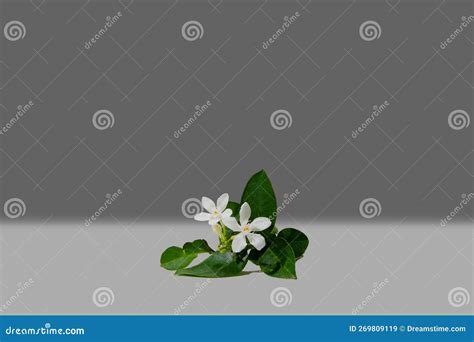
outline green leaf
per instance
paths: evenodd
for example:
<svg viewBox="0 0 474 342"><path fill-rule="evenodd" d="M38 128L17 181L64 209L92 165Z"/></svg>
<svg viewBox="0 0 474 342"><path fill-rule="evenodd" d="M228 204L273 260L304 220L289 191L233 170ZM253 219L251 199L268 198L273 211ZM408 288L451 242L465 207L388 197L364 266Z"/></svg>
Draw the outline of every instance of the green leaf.
<svg viewBox="0 0 474 342"><path fill-rule="evenodd" d="M192 242L188 242L184 244L183 248L186 254L190 254L209 253L213 253L214 251L210 248L208 244L205 240L201 239L200 240L196 240Z"/></svg>
<svg viewBox="0 0 474 342"><path fill-rule="evenodd" d="M266 274L277 278L296 279L295 256L292 247L282 238L276 237L269 241L269 246L266 251L262 254L258 260L261 270Z"/></svg>
<svg viewBox="0 0 474 342"><path fill-rule="evenodd" d="M265 252L268 247L268 245L266 245L263 249L259 251L255 249L251 249L249 253L248 259L253 263L256 265L260 265L258 263L258 261L261 255Z"/></svg>
<svg viewBox="0 0 474 342"><path fill-rule="evenodd" d="M249 261L250 261L256 265L259 265L258 260L263 253L267 250L273 240L276 236L277 231L278 233L278 229L275 225L272 229L267 229L261 232L260 232L264 237L266 242L265 247L261 250L251 249L249 253Z"/></svg>
<svg viewBox="0 0 474 342"><path fill-rule="evenodd" d="M161 256L160 261L162 267L168 270L176 270L188 266L197 256L197 254L188 254L181 248L176 246L172 246L167 249L163 252Z"/></svg>
<svg viewBox="0 0 474 342"><path fill-rule="evenodd" d="M223 253L215 252L199 264L189 268L183 269L179 269L176 271L176 275L213 278L222 277L229 277L239 275L244 268L247 262L247 256L245 255L228 252Z"/></svg>
<svg viewBox="0 0 474 342"><path fill-rule="evenodd" d="M298 230L293 228L286 228L281 230L277 237L285 239L292 248L294 252L296 260L300 259L303 255L309 244L309 240L305 234Z"/></svg>
<svg viewBox="0 0 474 342"><path fill-rule="evenodd" d="M184 244L183 248L175 246L170 247L163 252L160 259L160 263L162 267L168 270L177 270L183 268L187 266L201 253L212 253L214 252L209 246L205 240L196 240L192 242L188 242Z"/></svg>
<svg viewBox="0 0 474 342"><path fill-rule="evenodd" d="M238 221L239 219L240 204L236 202L230 201L229 200L227 207L227 208L232 210L232 217L235 217Z"/></svg>
<svg viewBox="0 0 474 342"><path fill-rule="evenodd" d="M251 208L251 218L252 220L258 217L266 217L272 220L272 226L266 229L270 232L274 225L276 220L277 206L275 194L270 180L264 170L261 170L250 178L242 194L241 203L247 202Z"/></svg>

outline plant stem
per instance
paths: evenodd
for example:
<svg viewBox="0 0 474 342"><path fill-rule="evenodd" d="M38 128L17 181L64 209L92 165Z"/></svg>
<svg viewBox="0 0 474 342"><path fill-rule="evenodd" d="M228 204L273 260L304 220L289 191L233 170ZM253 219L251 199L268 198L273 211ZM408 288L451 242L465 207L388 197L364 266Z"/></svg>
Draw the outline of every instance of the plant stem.
<svg viewBox="0 0 474 342"><path fill-rule="evenodd" d="M225 252L229 250L230 250L230 243L232 240L232 236L228 239L226 236L225 225L221 222L218 223L219 227L220 227L218 237L219 235L219 241L220 243L218 247L218 251L221 252Z"/></svg>

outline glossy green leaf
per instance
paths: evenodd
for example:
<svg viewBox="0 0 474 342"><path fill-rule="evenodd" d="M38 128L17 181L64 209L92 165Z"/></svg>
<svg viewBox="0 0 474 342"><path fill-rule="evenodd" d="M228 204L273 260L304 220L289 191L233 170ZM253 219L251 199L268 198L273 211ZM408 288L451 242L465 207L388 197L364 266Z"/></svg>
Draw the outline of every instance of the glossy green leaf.
<svg viewBox="0 0 474 342"><path fill-rule="evenodd" d="M187 254L181 247L173 246L168 248L163 252L161 256L160 261L162 267L168 270L176 270L188 266L197 256L197 254Z"/></svg>
<svg viewBox="0 0 474 342"><path fill-rule="evenodd" d="M251 208L251 218L252 220L258 217L265 217L270 218L272 222L272 226L266 229L270 232L276 220L277 204L275 194L270 180L264 170L262 170L252 176L247 183L242 195L241 203L247 202Z"/></svg>
<svg viewBox="0 0 474 342"><path fill-rule="evenodd" d="M238 220L239 218L240 204L236 202L230 201L229 200L227 207L227 208L232 210L232 217L234 217Z"/></svg>
<svg viewBox="0 0 474 342"><path fill-rule="evenodd" d="M293 228L285 228L278 233L278 237L285 239L292 248L293 249L296 260L300 259L303 255L309 244L309 240L305 234L298 230Z"/></svg>
<svg viewBox="0 0 474 342"><path fill-rule="evenodd" d="M179 269L176 272L177 275L213 278L220 277L227 277L236 276L240 274L244 268L247 262L247 255L240 255L230 252L221 253L219 252L215 252L199 264L189 268Z"/></svg>
<svg viewBox="0 0 474 342"><path fill-rule="evenodd" d="M170 247L163 252L160 259L160 263L162 267L168 270L177 270L181 268L187 267L200 253L212 253L213 251L209 246L205 240L196 240L192 242L188 242L184 244L183 248L175 246Z"/></svg>
<svg viewBox="0 0 474 342"><path fill-rule="evenodd" d="M183 248L186 254L210 253L215 252L209 246L207 242L205 240L201 239L200 240L196 240L192 242L188 242L184 244Z"/></svg>
<svg viewBox="0 0 474 342"><path fill-rule="evenodd" d="M250 250L248 258L249 260L250 261L256 265L258 265L258 261L261 255L265 252L268 247L268 245L263 248L263 249L259 251L255 249Z"/></svg>
<svg viewBox="0 0 474 342"><path fill-rule="evenodd" d="M258 262L262 271L266 274L277 278L296 279L295 256L292 248L283 238L275 237L269 243L269 245L265 252L259 257Z"/></svg>
<svg viewBox="0 0 474 342"><path fill-rule="evenodd" d="M267 229L261 232L260 233L264 236L266 243L263 249L261 250L251 249L249 253L249 261L250 261L256 265L258 265L258 260L263 253L268 249L271 243L276 236L276 233L279 231L275 225L272 229Z"/></svg>

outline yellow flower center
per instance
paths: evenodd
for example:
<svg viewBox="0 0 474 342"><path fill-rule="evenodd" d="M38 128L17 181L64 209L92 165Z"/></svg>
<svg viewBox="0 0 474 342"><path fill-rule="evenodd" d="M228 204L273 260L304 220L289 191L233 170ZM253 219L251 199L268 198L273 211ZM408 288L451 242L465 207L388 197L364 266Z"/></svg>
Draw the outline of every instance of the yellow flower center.
<svg viewBox="0 0 474 342"><path fill-rule="evenodd" d="M219 212L216 210L215 210L212 215L215 217L219 216Z"/></svg>
<svg viewBox="0 0 474 342"><path fill-rule="evenodd" d="M244 233L249 233L250 231L250 227L247 225L243 227L242 230Z"/></svg>

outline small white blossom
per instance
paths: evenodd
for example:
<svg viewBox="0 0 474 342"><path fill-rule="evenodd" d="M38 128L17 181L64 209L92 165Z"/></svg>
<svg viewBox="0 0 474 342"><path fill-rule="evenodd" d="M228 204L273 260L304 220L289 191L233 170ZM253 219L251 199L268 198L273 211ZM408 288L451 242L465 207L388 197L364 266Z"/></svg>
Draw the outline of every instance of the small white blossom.
<svg viewBox="0 0 474 342"><path fill-rule="evenodd" d="M229 195L226 193L222 195L217 199L217 204L213 201L207 197L202 197L202 207L208 212L202 212L194 216L194 219L198 221L207 221L212 226L216 225L220 221L231 216L232 214L232 209L226 209L227 205L229 201Z"/></svg>
<svg viewBox="0 0 474 342"><path fill-rule="evenodd" d="M235 231L242 231L233 237L232 248L233 252L238 253L242 251L247 245L247 241L258 250L261 250L265 245L265 240L262 235L253 233L253 232L262 230L268 228L271 224L270 219L263 217L255 218L252 222L248 222L251 215L251 209L247 202L246 202L241 206L239 215L240 225L234 217L227 217L223 218L223 221L226 226Z"/></svg>

